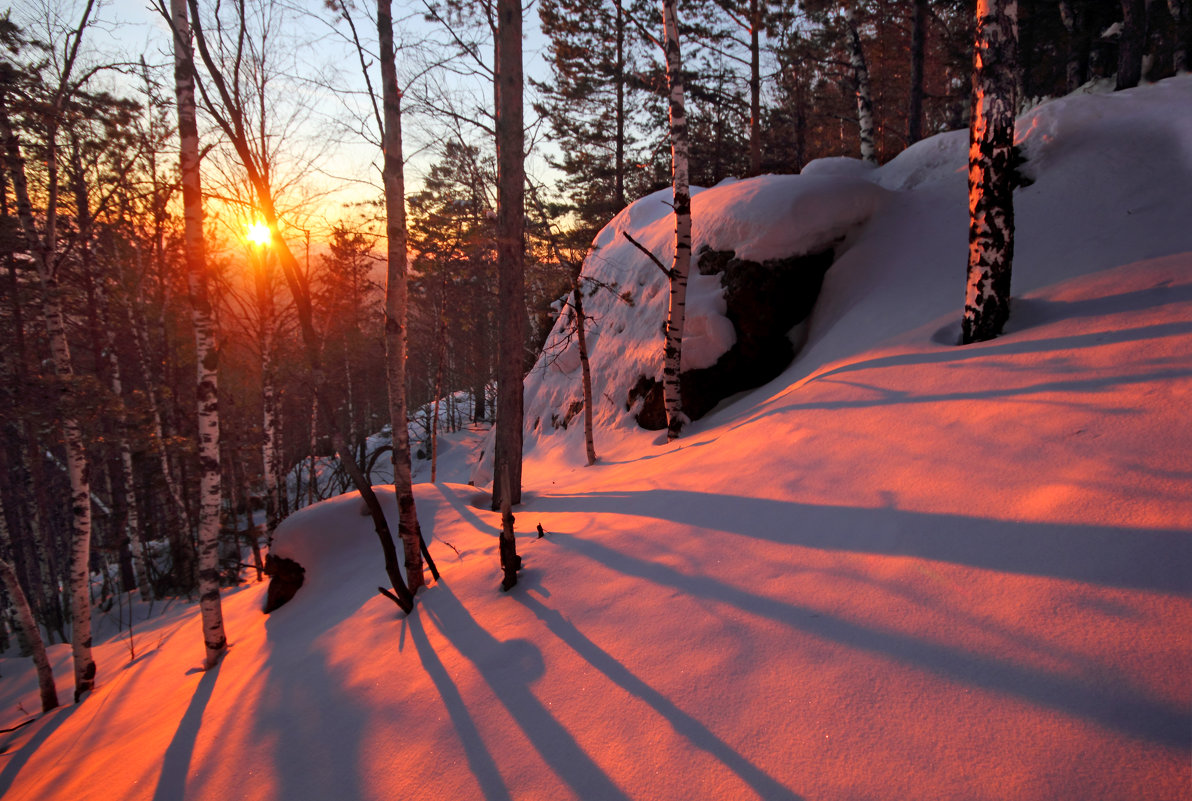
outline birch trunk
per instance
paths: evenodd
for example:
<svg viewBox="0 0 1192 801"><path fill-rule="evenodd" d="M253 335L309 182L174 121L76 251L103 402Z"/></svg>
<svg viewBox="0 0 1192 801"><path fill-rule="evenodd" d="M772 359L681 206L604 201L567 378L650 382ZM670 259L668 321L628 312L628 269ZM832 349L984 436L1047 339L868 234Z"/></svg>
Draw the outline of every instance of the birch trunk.
<svg viewBox="0 0 1192 801"><path fill-rule="evenodd" d="M0 559L0 578L3 582L16 611L18 623L26 641L30 646L37 675L43 713L48 712L59 705L52 667L49 661L46 649L30 605L24 592L18 581L14 566L4 559ZM0 526L6 527L2 511L0 511Z"/></svg>
<svg viewBox="0 0 1192 801"><path fill-rule="evenodd" d="M378 0L378 27L381 67L383 114L383 180L386 206L388 259L385 320L389 406L393 438L392 454L394 485L399 513L399 535L402 540L408 590L413 595L424 583L420 531L412 485L408 416L406 394L406 343L408 291L407 239L401 121L401 94L397 82L392 23L391 0Z"/></svg>
<svg viewBox="0 0 1192 801"><path fill-rule="evenodd" d="M327 380L322 364L321 345L314 327L312 304L308 272L301 268L281 233L280 222L269 177L268 144L261 141L262 154L257 154L250 143L243 112L229 88L220 67L207 44L198 15L197 0L185 0L194 16L196 44L219 102L218 108L213 98L209 107L221 129L231 142L256 196L259 211L270 229L273 247L293 299L314 392L313 407L324 417L339 459L365 502L385 555L386 572L393 584L394 593L380 589L407 613L412 609L413 597L403 581L395 559L391 555L395 548L384 512L358 464L354 460L334 418L333 409L324 396ZM171 0L181 4L184 0Z"/></svg>
<svg viewBox="0 0 1192 801"><path fill-rule="evenodd" d="M577 285L573 290L573 303L576 320L576 327L581 367L584 410L584 428L587 465L592 466L597 460L594 444L593 427L593 399L590 366L586 341L586 322L583 309L581 288Z"/></svg>
<svg viewBox="0 0 1192 801"><path fill-rule="evenodd" d="M146 356L148 349L147 327L142 315L129 308L129 320L136 334L134 338L137 365L144 385L150 388L145 394L149 404L153 447L157 457L160 472L166 487L169 500L168 508L173 510L174 519L167 522L171 524L169 535L175 555L189 554L192 529L190 514L184 499L179 479L167 451L160 404ZM189 559L174 567L184 586L190 586L193 577ZM145 567L147 573L149 564L146 559Z"/></svg>
<svg viewBox="0 0 1192 801"><path fill-rule="evenodd" d="M870 86L869 75L861 44L854 8L851 3L845 7L845 19L848 31L850 46L850 60L854 76L858 117L861 155L864 160L876 164L875 135L874 129L872 96Z"/></svg>
<svg viewBox="0 0 1192 801"><path fill-rule="evenodd" d="M667 419L667 441L677 439L688 419L682 410L680 383L681 355L687 289L691 256L691 204L689 184L689 151L687 122L685 110L685 91L681 65L681 55L675 0L662 0L667 77L669 90L669 114L672 161L673 202L675 217L675 243L670 279L669 309L665 330L663 380L664 403Z"/></svg>
<svg viewBox="0 0 1192 801"><path fill-rule="evenodd" d="M258 334L261 357L262 436L261 441L262 470L266 493L266 536L270 538L278 522L277 479L277 434L274 356L274 325L275 311L268 263L269 253L257 252L255 283L259 325Z"/></svg>
<svg viewBox="0 0 1192 801"><path fill-rule="evenodd" d="M69 571L71 606L71 642L75 684L74 701L80 701L94 686L96 667L92 655L89 571L92 525L90 495L90 467L79 423L72 413L74 376L64 314L60 303L55 263L58 192L56 125L52 124L46 132L47 200L42 232L38 230L29 195L23 160L18 141L9 121L6 105L0 93L0 134L3 138L8 166L17 203L19 220L38 274L44 299L42 312L54 371L60 394L61 425L70 486L71 536L71 561ZM56 102L65 102L60 95Z"/></svg>
<svg viewBox="0 0 1192 801"><path fill-rule="evenodd" d="M127 414L123 400L123 384L115 349L115 326L108 326L108 341L109 377L111 389L118 402L117 413L118 443L121 477L125 495L126 520L127 532L137 586L142 601L151 600L153 593L150 585L146 553L141 535L141 518L136 496L131 444L129 440Z"/></svg>
<svg viewBox="0 0 1192 801"><path fill-rule="evenodd" d="M622 0L614 0L616 15L616 34L615 57L616 61L615 84L615 95L616 135L614 159L615 177L614 189L615 195L614 200L617 211L626 207L625 178L625 141L626 137L625 122L626 113L625 102L626 76L625 40L626 26L626 14L623 8Z"/></svg>
<svg viewBox="0 0 1192 801"><path fill-rule="evenodd" d="M17 617L17 622L33 659L37 673L43 713L58 707L58 699L52 667L49 661L44 643L27 597L19 581L15 568L11 562L0 558L0 579L6 587ZM0 502L0 547L5 553L12 554L14 550L2 502Z"/></svg>
<svg viewBox="0 0 1192 801"><path fill-rule="evenodd" d="M1017 36L1017 0L978 0L969 159L969 197L970 219L968 273L962 336L962 343L990 340L1000 334L1009 315L1014 233L1013 186L1014 176L1013 149Z"/></svg>
<svg viewBox="0 0 1192 801"><path fill-rule="evenodd" d="M498 369L494 476L508 476L509 504L516 505L521 501L524 400L523 379L523 360L526 325L524 275L524 190L525 186L523 113L522 6L518 0L496 0L497 22L495 57L496 143L498 179L497 223L498 297ZM494 481L492 509L501 508L498 482Z"/></svg>
<svg viewBox="0 0 1192 801"><path fill-rule="evenodd" d="M195 111L195 80L186 0L172 0L175 64L175 81L179 124L181 181L183 198L185 251L195 336L197 369L196 397L198 421L198 453L200 469L200 501L198 535L198 586L205 652L204 666L209 669L215 666L226 649L220 594L219 546L221 483L217 371L218 359L212 310L208 297L199 160L199 145Z"/></svg>

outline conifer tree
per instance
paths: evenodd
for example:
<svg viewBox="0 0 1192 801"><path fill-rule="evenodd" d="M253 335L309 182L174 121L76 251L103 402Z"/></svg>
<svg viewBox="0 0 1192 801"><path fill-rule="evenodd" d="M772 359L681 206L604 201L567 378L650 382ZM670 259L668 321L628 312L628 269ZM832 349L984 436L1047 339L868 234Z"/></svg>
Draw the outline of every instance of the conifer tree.
<svg viewBox="0 0 1192 801"><path fill-rule="evenodd" d="M585 243L631 199L643 190L639 173L631 166L641 158L636 152L632 103L640 82L634 75L634 53L642 39L630 17L641 12L632 0L603 0L594 3L583 0L545 0L538 6L543 33L548 39L547 60L552 74L548 81L530 80L541 96L534 109L549 123L548 138L559 146L560 156L551 163L565 175L560 183L581 223L577 239Z"/></svg>

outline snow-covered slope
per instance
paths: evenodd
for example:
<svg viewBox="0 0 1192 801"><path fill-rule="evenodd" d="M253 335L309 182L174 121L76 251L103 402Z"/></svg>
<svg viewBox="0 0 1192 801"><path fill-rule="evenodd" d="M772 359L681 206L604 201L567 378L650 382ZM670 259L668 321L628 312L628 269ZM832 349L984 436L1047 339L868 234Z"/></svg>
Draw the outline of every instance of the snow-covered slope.
<svg viewBox="0 0 1192 801"><path fill-rule="evenodd" d="M517 526L526 569L512 593L498 593L497 520L479 489L459 484L418 485L419 516L444 578L424 591L408 619L374 590L386 580L375 540L351 493L290 517L277 536L307 557L308 582L291 603L264 619L259 585L226 596L231 650L218 669L204 674L198 613L176 606L141 629L136 660L119 637L98 645L100 685L92 697L0 738L0 792L8 799L368 799L417 797L463 799L1192 799L1192 456L1192 76L1122 93L1057 100L1023 117L1020 133L1035 183L1019 192L1015 298L1008 334L979 346L954 347L963 289L966 225L962 133L931 138L876 171L839 160L810 165L808 177L743 181L703 191L704 237L729 230L736 244L772 241L743 221L790 219L782 247L811 234L793 230L815 210L836 209L815 225L847 242L827 276L803 352L779 379L728 400L670 445L635 427L615 400L597 418L598 465L585 468L580 427L531 432ZM597 393L655 356L660 305L601 308ZM597 269L643 291L661 276L617 245L616 224L659 252L668 226L657 196L619 216ZM3 659L0 710L14 723L37 703L31 671L22 660ZM544 409L578 385L578 371L536 374L527 382L528 408ZM66 648L53 646L63 687L70 674ZM840 201L815 202L839 180Z"/></svg>

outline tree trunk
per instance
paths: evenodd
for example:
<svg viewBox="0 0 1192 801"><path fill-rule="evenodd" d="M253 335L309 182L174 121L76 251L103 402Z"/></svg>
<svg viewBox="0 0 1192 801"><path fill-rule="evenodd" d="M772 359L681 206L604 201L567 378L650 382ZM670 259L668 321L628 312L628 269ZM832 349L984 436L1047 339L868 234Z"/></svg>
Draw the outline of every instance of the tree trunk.
<svg viewBox="0 0 1192 801"><path fill-rule="evenodd" d="M576 319L576 327L581 367L584 410L584 425L587 465L592 466L597 460L594 444L593 427L593 399L590 366L586 341L586 322L583 309L581 287L577 284L573 291L573 309Z"/></svg>
<svg viewBox="0 0 1192 801"><path fill-rule="evenodd" d="M431 483L437 483L438 436L440 413L440 404L443 393L443 371L446 354L446 323L444 314L445 308L445 287L440 294L440 306L438 318L439 326L434 387L432 394L433 412L431 431ZM452 425L451 408L449 404L448 409L448 426L450 431Z"/></svg>
<svg viewBox="0 0 1192 801"><path fill-rule="evenodd" d="M1192 16L1188 4L1188 0L1168 0L1168 7L1175 25L1175 40L1173 44L1173 69L1178 74L1189 70L1187 51L1192 32Z"/></svg>
<svg viewBox="0 0 1192 801"><path fill-rule="evenodd" d="M615 173L614 200L617 211L624 209L626 205L625 174L626 170L625 159L626 118L625 99L626 77L625 41L626 17L622 0L614 0L616 15L616 72L615 76L616 110Z"/></svg>
<svg viewBox="0 0 1192 801"><path fill-rule="evenodd" d="M1142 78L1142 65L1146 42L1146 0L1121 0L1123 20L1119 42L1119 56L1117 77L1115 89L1120 90L1137 86Z"/></svg>
<svg viewBox="0 0 1192 801"><path fill-rule="evenodd" d="M928 0L914 0L911 31L911 58L910 91L908 107L908 125L907 142L908 146L922 139L922 107L924 91L924 65L926 30L928 11Z"/></svg>
<svg viewBox="0 0 1192 801"><path fill-rule="evenodd" d="M411 595L424 585L422 554L420 548L421 536L412 484L406 385L408 283L407 278L407 238L401 120L401 94L397 83L390 0L378 0L377 20L380 51L383 111L383 178L387 223L388 268L387 273L385 337L389 407L393 438L392 456L394 485L399 513L399 535L402 541L408 588Z"/></svg>
<svg viewBox="0 0 1192 801"><path fill-rule="evenodd" d="M17 202L20 223L37 270L44 298L42 311L55 375L60 390L61 430L65 448L71 496L71 561L69 573L71 600L71 641L75 683L74 700L79 701L93 688L96 668L92 655L89 570L92 529L90 479L90 466L78 421L69 410L73 408L74 372L66 330L66 320L59 300L56 270L51 260L56 248L58 189L55 145L56 125L47 130L47 149L44 157L48 173L47 202L43 223L44 235L38 231L29 195L23 160L18 141L10 123L4 97L0 92L0 133L4 140L7 161Z"/></svg>
<svg viewBox="0 0 1192 801"><path fill-rule="evenodd" d="M1001 333L1009 314L1014 231L1013 192L1015 169L1013 150L1017 35L1017 5L1015 0L978 0L969 160L969 198L970 220L968 272L962 339L964 344L992 339Z"/></svg>
<svg viewBox="0 0 1192 801"><path fill-rule="evenodd" d="M517 573L521 566L521 557L517 554L514 527L515 519L511 509L509 479L507 470L503 470L500 475L500 482L502 486L501 497L502 530L499 539L499 553L503 576L501 588L506 591L516 585L518 578Z"/></svg>
<svg viewBox="0 0 1192 801"><path fill-rule="evenodd" d="M845 8L845 19L848 31L850 46L850 61L853 70L856 94L861 156L866 161L877 164L874 129L872 97L867 66L863 53L853 5L851 1Z"/></svg>
<svg viewBox="0 0 1192 801"><path fill-rule="evenodd" d="M670 279L669 309L665 330L663 380L664 403L667 419L667 441L677 438L688 419L682 410L680 385L681 354L687 289L691 256L691 205L689 185L689 147L678 23L676 15L675 0L662 0L667 77L669 90L669 114L672 157L672 180L675 221L675 244Z"/></svg>
<svg viewBox="0 0 1192 801"><path fill-rule="evenodd" d="M216 665L226 648L220 593L219 548L221 481L219 444L220 428L218 401L218 350L216 346L214 320L208 295L199 162L199 145L195 109L195 80L186 0L171 0L174 33L175 73L180 145L180 167L183 201L186 260L195 338L197 367L196 396L198 423L198 454L200 469L200 501L198 535L198 586L205 651L204 666L209 669Z"/></svg>
<svg viewBox="0 0 1192 801"><path fill-rule="evenodd" d="M755 176L761 174L761 108L760 97L761 83L760 60L760 33L762 22L760 4L760 0L749 0L750 46L750 75L749 79L750 99L749 164L749 176Z"/></svg>
<svg viewBox="0 0 1192 801"><path fill-rule="evenodd" d="M25 594L17 579L15 568L10 562L0 558L0 577L16 610L18 622L22 633L30 647L37 674L43 713L48 712L59 705L53 672L40 632ZM0 526L6 526L2 510L0 510Z"/></svg>
<svg viewBox="0 0 1192 801"><path fill-rule="evenodd" d="M277 497L278 427L276 417L277 410L275 386L274 349L275 308L268 260L270 255L265 249L255 247L255 284L259 326L258 335L261 357L262 436L261 441L262 472L265 485L266 536L270 538L278 522L279 503Z"/></svg>
<svg viewBox="0 0 1192 801"><path fill-rule="evenodd" d="M309 284L309 271L303 271L281 233L280 222L269 181L268 164L252 151L245 131L243 111L235 101L219 68L208 47L197 16L197 0L186 0L195 18L195 40L211 81L222 104L216 117L221 129L229 138L253 188L261 214L270 230L274 248L293 299L314 392L313 406L324 418L337 455L368 508L385 557L386 571L393 585L394 594L382 589L407 614L412 608L413 598L401 577L396 561L391 555L395 548L384 512L358 464L353 459L336 422L332 407L322 395L326 392L327 379L322 364L321 345L313 323L312 299Z"/></svg>
<svg viewBox="0 0 1192 801"><path fill-rule="evenodd" d="M521 501L523 429L523 368L526 324L524 276L524 136L523 127L522 6L518 0L497 0L497 24L495 60L496 138L498 181L497 219L498 303L499 312L497 401L494 476L508 475L509 504L516 505ZM500 494L495 481L491 508L500 509Z"/></svg>
<svg viewBox="0 0 1192 801"><path fill-rule="evenodd" d="M1066 66L1066 87L1068 92L1073 92L1084 83L1086 71L1087 48L1082 46L1084 38L1082 34L1083 24L1083 11L1070 0L1059 0L1059 9L1062 23L1066 31L1067 37Z"/></svg>

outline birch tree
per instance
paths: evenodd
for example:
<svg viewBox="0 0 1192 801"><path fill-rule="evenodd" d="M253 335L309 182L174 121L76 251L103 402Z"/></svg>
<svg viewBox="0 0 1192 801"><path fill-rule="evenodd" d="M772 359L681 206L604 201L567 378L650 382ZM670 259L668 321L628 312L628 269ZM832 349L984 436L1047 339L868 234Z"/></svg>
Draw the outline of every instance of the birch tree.
<svg viewBox="0 0 1192 801"><path fill-rule="evenodd" d="M235 47L231 72L227 73L210 46L199 17L198 0L186 0L194 25L194 40L211 86L208 92L205 81L198 83L204 106L232 147L257 200L258 209L271 234L270 245L278 258L284 278L293 298L305 354L315 397L313 402L329 434L340 463L365 502L381 545L393 592L379 588L405 612L412 611L413 597L401 575L391 531L379 501L349 447L334 417L332 406L326 399L327 377L323 362L321 342L314 326L311 291L307 277L282 234L282 219L271 178L271 144L267 136L256 140L246 117L240 85L234 81L241 76L243 48ZM238 16L232 28L240 43L248 36L246 8L242 3L233 10ZM258 124L265 133L265 120L256 120Z"/></svg>
<svg viewBox="0 0 1192 801"><path fill-rule="evenodd" d="M669 307L665 329L663 379L664 406L667 418L667 441L677 439L688 419L682 410L680 383L681 353L688 279L691 259L691 207L688 157L689 149L676 0L662 0L666 68L669 93L669 115L672 161L672 182L675 225L675 241L672 267L669 272Z"/></svg>
<svg viewBox="0 0 1192 801"><path fill-rule="evenodd" d="M198 573L201 617L205 649L204 666L209 669L216 664L226 649L219 585L219 541L221 484L217 371L218 359L212 310L208 295L199 162L199 144L196 117L194 64L186 0L171 0L171 11L173 34L184 222L185 253L194 324L197 370L196 396L198 420L198 450L200 469L200 502L198 536Z"/></svg>
<svg viewBox="0 0 1192 801"><path fill-rule="evenodd" d="M52 667L49 661L44 643L27 597L17 578L15 567L7 559L0 557L0 580L7 590L10 599L16 610L18 624L24 637L30 648L38 678L39 690L43 713L58 707L58 699ZM11 541L2 501L0 501L0 544L8 554L12 554Z"/></svg>
<svg viewBox="0 0 1192 801"><path fill-rule="evenodd" d="M92 529L91 500L91 468L79 420L75 413L74 382L75 374L60 295L59 278L60 260L58 218L59 181L57 140L65 109L71 98L94 73L74 74L83 37L88 27L95 0L87 0L78 25L66 33L57 67L57 79L45 102L43 159L47 173L45 210L35 215L29 192L23 154L9 115L9 94L6 87L0 87L0 136L4 143L5 158L17 204L17 213L29 254L34 262L43 296L42 314L59 394L60 423L70 485L71 553L69 576L71 604L71 645L75 684L74 701L79 702L94 686L96 666L92 656L90 578L90 564Z"/></svg>
<svg viewBox="0 0 1192 801"><path fill-rule="evenodd" d="M857 25L854 3L850 0L843 11L849 39L850 64L852 68L855 86L861 157L868 162L877 163L873 114L873 103L868 70Z"/></svg>
<svg viewBox="0 0 1192 801"><path fill-rule="evenodd" d="M1013 137L1014 133L1017 44L1017 0L978 0L969 155L969 204L970 214L968 274L962 331L962 344L988 340L1000 335L1009 314L1014 232L1013 192L1015 173Z"/></svg>

